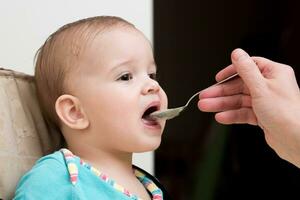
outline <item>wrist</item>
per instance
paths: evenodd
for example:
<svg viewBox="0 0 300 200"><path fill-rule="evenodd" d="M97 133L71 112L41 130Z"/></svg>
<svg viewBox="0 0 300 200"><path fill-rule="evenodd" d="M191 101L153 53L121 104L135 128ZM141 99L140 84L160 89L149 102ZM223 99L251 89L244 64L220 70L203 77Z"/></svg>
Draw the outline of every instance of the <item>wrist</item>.
<svg viewBox="0 0 300 200"><path fill-rule="evenodd" d="M299 168L300 168L300 116L299 116L295 113L299 113L300 115L300 109L299 112L294 112L295 115L288 115L292 117L290 118L285 120L285 124L284 128L280 134L284 134L285 136L286 149L288 150L288 158L287 160Z"/></svg>

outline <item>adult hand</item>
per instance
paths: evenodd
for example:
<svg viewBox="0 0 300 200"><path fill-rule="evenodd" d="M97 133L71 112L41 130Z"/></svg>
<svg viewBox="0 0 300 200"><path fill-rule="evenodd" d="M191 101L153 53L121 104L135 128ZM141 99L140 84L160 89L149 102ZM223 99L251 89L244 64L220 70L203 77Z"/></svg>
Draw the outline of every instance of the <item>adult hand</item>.
<svg viewBox="0 0 300 200"><path fill-rule="evenodd" d="M200 93L198 105L199 109L206 112L216 112L215 118L219 123L226 124L233 124L246 123L259 126L263 129L267 143L273 148L280 157L300 167L300 93L294 73L293 69L289 66L271 61L265 58L259 57L251 57L244 51L240 49L233 50L231 57L233 63L219 72L216 76L216 80L219 81L234 73L238 73L240 78L204 90Z"/></svg>

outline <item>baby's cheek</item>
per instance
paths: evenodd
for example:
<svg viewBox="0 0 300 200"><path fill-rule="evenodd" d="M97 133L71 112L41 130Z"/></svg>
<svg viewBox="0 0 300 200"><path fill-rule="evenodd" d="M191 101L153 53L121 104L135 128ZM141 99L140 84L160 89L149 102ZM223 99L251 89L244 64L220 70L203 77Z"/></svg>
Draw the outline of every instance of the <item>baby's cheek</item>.
<svg viewBox="0 0 300 200"><path fill-rule="evenodd" d="M135 101L127 101L125 102L126 101L122 102L123 103L117 106L114 106L114 113L118 113L120 115L124 118L124 117L128 117L132 115L133 112L136 112L137 108L136 103L133 102Z"/></svg>

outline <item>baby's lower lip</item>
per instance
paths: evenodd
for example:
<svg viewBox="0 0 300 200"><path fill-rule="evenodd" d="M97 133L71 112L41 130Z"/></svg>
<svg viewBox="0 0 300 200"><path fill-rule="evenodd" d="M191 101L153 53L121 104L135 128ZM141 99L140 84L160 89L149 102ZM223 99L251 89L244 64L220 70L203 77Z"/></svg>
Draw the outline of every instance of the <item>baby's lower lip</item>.
<svg viewBox="0 0 300 200"><path fill-rule="evenodd" d="M147 127L155 129L161 129L161 127L160 123L159 123L155 120L148 120L143 118L142 121Z"/></svg>

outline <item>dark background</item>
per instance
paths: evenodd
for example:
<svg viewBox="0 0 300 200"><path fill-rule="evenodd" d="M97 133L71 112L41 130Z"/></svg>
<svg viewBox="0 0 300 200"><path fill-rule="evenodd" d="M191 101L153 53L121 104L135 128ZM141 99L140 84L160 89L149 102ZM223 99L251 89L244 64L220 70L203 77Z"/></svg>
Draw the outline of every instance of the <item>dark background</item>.
<svg viewBox="0 0 300 200"><path fill-rule="evenodd" d="M169 107L182 106L192 94L214 83L214 75L224 67L230 64L230 55L233 49L239 47L245 49L251 56L261 56L293 66L298 79L300 70L299 50L300 3L288 0L282 1L260 0L202 0L196 1L162 0L154 0L154 50L160 76L159 80L169 97ZM168 191L174 200L195 199L207 200L240 199L289 199L300 198L300 169L279 158L271 148L266 145L263 133L259 128L247 125L239 125L225 126L215 123L213 114L199 112L196 106L196 99L186 112L177 118L168 121L163 137L162 145L156 152L155 167L156 175Z"/></svg>

